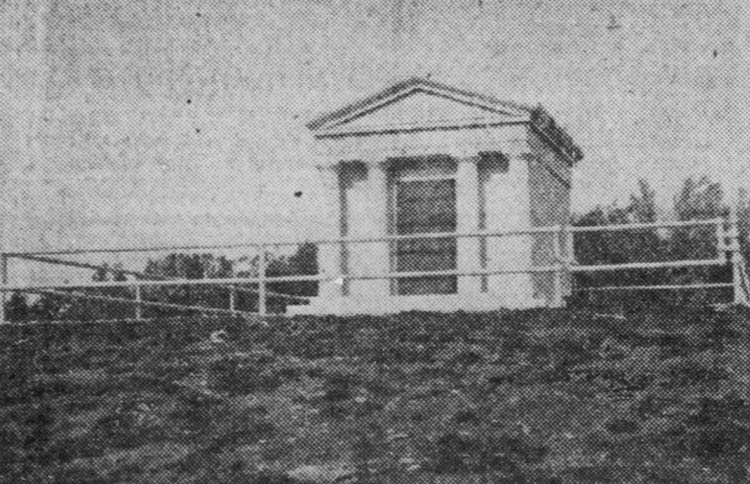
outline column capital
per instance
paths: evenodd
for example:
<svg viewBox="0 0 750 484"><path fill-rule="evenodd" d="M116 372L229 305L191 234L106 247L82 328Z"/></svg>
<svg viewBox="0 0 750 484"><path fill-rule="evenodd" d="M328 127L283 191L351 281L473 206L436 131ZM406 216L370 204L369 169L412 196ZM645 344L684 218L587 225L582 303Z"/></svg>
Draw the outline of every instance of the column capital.
<svg viewBox="0 0 750 484"><path fill-rule="evenodd" d="M369 167L367 168L373 168L380 172L386 172L391 165L391 163L387 157L381 157L379 158L371 158L363 162Z"/></svg>
<svg viewBox="0 0 750 484"><path fill-rule="evenodd" d="M365 165L369 168L373 168L380 169L387 168L389 161L388 162L389 157L387 154L381 153L371 152L373 153L364 153L357 157L351 161L356 161Z"/></svg>
<svg viewBox="0 0 750 484"><path fill-rule="evenodd" d="M337 173L340 167L340 162L332 162L334 163L318 164L315 167L319 172L324 173Z"/></svg>
<svg viewBox="0 0 750 484"><path fill-rule="evenodd" d="M479 162L480 158L479 152L474 152L471 154L464 154L461 156L453 156L457 163L470 163L475 165Z"/></svg>
<svg viewBox="0 0 750 484"><path fill-rule="evenodd" d="M370 157L363 157L341 160L335 163L320 165L316 165L317 169L322 172L327 172L336 173L346 164L358 164L363 165L368 168L386 169L389 165L389 161L387 157L381 156L377 157L374 156Z"/></svg>

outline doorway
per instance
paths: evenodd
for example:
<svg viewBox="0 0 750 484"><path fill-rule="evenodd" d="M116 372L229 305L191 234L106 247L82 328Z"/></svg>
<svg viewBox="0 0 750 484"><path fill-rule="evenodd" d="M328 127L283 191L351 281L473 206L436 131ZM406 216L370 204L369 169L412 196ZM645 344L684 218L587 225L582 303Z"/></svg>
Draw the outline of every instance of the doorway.
<svg viewBox="0 0 750 484"><path fill-rule="evenodd" d="M455 232L457 227L456 200L456 185L455 174L451 174L396 176L393 185L394 228L396 234L402 235ZM396 272L422 272L456 270L457 264L457 240L451 237L421 238L399 240L394 243L393 257ZM457 276L424 276L400 278L395 281L395 293L399 295L440 294L453 294L457 292Z"/></svg>

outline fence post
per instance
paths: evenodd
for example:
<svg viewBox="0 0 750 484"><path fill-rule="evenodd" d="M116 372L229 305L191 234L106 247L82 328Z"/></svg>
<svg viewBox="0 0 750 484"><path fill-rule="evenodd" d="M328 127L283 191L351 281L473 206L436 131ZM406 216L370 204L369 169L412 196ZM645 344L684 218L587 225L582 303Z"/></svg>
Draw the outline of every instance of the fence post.
<svg viewBox="0 0 750 484"><path fill-rule="evenodd" d="M732 265L733 304L748 304L743 283L743 275L742 260L739 236L738 215L734 207L730 207L729 228L727 234L729 241L727 249L730 251L730 261Z"/></svg>
<svg viewBox="0 0 750 484"><path fill-rule="evenodd" d="M7 266L8 256L3 252L0 256L0 281L3 286L7 285L8 279L8 273ZM7 319L6 306L8 299L7 292L3 290L0 295L0 324L4 324L8 322Z"/></svg>
<svg viewBox="0 0 750 484"><path fill-rule="evenodd" d="M726 221L723 219L716 223L717 254L717 260L726 262L726 253L727 249L726 244L726 237L724 227Z"/></svg>
<svg viewBox="0 0 750 484"><path fill-rule="evenodd" d="M573 227L568 220L565 224L566 236L565 242L566 254L566 268L568 275L568 295L570 296L574 294L575 288L575 281L571 267L576 264L575 251L575 232Z"/></svg>
<svg viewBox="0 0 750 484"><path fill-rule="evenodd" d="M143 320L142 309L142 294L140 285L134 286L135 292L135 302L136 300L135 309L135 320Z"/></svg>
<svg viewBox="0 0 750 484"><path fill-rule="evenodd" d="M266 292L266 285L265 281L266 275L265 244L259 244L258 249L259 253L258 274L258 280L259 288L258 292L259 298L259 315L265 316L267 311Z"/></svg>
<svg viewBox="0 0 750 484"><path fill-rule="evenodd" d="M559 269L554 273L553 286L553 307L560 307L564 304L563 293L563 284L566 266L564 261L564 257L562 253L562 242L565 236L565 230L564 225L558 226L556 231L551 232L553 239L553 258Z"/></svg>
<svg viewBox="0 0 750 484"><path fill-rule="evenodd" d="M750 287L747 286L748 281L742 267L743 259L738 251L732 253L733 267L733 290L734 294L733 299L733 303L737 305L750 306Z"/></svg>
<svg viewBox="0 0 750 484"><path fill-rule="evenodd" d="M232 314L236 314L236 299L237 291L236 286L231 286L229 294L229 310L230 310Z"/></svg>
<svg viewBox="0 0 750 484"><path fill-rule="evenodd" d="M479 251L480 267L482 271L486 271L488 266L487 247L487 236L482 236L479 240ZM480 291L484 293L488 292L489 288L489 277L485 274L481 276ZM481 230L486 230L483 226Z"/></svg>
<svg viewBox="0 0 750 484"><path fill-rule="evenodd" d="M564 222L561 227L562 244L563 252L563 260L564 293L565 296L570 296L573 292L573 283L572 272L569 268L573 262L574 255L573 234L569 225L568 222Z"/></svg>

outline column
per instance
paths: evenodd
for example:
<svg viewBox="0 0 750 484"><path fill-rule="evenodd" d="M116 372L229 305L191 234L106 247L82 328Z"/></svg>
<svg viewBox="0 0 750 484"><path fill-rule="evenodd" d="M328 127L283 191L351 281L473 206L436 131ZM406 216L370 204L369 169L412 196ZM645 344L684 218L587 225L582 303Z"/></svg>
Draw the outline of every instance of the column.
<svg viewBox="0 0 750 484"><path fill-rule="evenodd" d="M8 256L2 252L0 255L0 282L4 286L8 284ZM8 293L5 291L0 292L0 324L8 323L8 316L6 310L6 306L9 299Z"/></svg>
<svg viewBox="0 0 750 484"><path fill-rule="evenodd" d="M378 161L368 165L368 190L370 198L370 209L372 224L368 236L375 237L381 237L389 235L389 194L388 165L386 161ZM379 241L374 243L364 244L369 251L364 269L369 273L385 273L390 271L391 266L389 241ZM369 286L369 294L382 300L390 295L390 281L386 279L372 280Z"/></svg>
<svg viewBox="0 0 750 484"><path fill-rule="evenodd" d="M458 159L456 186L457 232L462 233L479 231L480 225L480 202L478 164L478 156ZM481 240L477 237L463 237L458 239L457 246L457 268L461 271L477 271L482 269ZM458 276L458 294L479 294L482 290L482 276Z"/></svg>
<svg viewBox="0 0 750 484"><path fill-rule="evenodd" d="M502 173L493 174L491 181L486 190L487 230L504 232L528 228L531 222L530 181L529 163L525 155L507 155L508 161L507 169ZM513 270L530 267L533 263L532 255L534 242L533 234L488 237L487 250L488 265L491 270ZM498 297L499 304L509 307L525 307L535 304L532 274L525 273L491 275L489 279L489 292ZM541 275L548 278L550 275Z"/></svg>
<svg viewBox="0 0 750 484"><path fill-rule="evenodd" d="M342 297L342 284L338 279L342 273L342 246L338 243L327 243L318 245L318 257L319 273L327 279L319 283L319 297L327 299ZM319 167L319 172L325 192L325 207L328 217L329 224L322 237L326 239L336 239L342 236L341 192L339 181L339 165Z"/></svg>
<svg viewBox="0 0 750 484"><path fill-rule="evenodd" d="M479 220L478 224L479 230L487 231L487 186L491 178L493 165L479 163L478 168L478 200ZM484 237L479 238L480 264L481 269L486 270L488 267L488 239ZM481 284L481 292L488 292L489 286L489 276L483 276L480 278Z"/></svg>

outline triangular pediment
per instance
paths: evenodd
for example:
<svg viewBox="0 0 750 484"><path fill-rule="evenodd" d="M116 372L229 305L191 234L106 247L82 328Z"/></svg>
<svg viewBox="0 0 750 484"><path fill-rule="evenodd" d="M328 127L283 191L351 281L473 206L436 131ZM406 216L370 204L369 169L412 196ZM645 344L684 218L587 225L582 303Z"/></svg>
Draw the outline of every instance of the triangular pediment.
<svg viewBox="0 0 750 484"><path fill-rule="evenodd" d="M417 79L399 84L367 99L320 118L307 126L317 135L340 135L376 132L410 131L426 129L494 125L529 121L530 112L528 108L463 91L429 81Z"/></svg>

